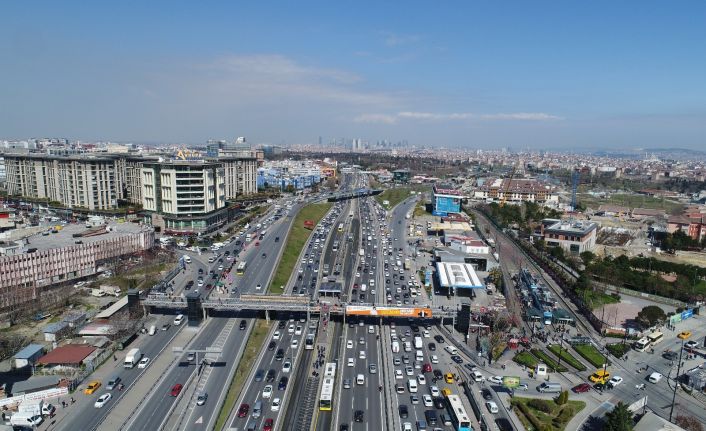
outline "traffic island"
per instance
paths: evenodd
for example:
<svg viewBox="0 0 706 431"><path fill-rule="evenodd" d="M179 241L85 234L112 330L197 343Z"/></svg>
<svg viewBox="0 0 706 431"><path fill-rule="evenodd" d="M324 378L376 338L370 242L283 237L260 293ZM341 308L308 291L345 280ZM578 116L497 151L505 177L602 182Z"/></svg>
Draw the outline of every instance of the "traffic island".
<svg viewBox="0 0 706 431"><path fill-rule="evenodd" d="M554 344L552 345L548 345L547 349L557 357L572 367L580 371L584 371L587 369L585 365L567 351L567 347L562 347L559 345Z"/></svg>
<svg viewBox="0 0 706 431"><path fill-rule="evenodd" d="M512 397L511 404L513 410L522 423L526 430L533 431L542 431L546 430L559 431L563 431L572 418L585 408L586 403L582 401L572 401L568 400L568 392L565 391L554 399L542 399L532 398Z"/></svg>
<svg viewBox="0 0 706 431"><path fill-rule="evenodd" d="M597 348L590 344L579 344L575 345L572 345L573 349L581 356L594 366L594 367L599 368L603 367L607 360L607 359Z"/></svg>

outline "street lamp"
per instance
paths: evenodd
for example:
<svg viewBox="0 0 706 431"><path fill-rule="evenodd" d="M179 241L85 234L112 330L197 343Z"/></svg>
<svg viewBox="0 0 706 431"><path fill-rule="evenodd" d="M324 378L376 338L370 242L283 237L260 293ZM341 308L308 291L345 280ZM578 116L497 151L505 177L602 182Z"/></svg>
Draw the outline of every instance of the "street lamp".
<svg viewBox="0 0 706 431"><path fill-rule="evenodd" d="M677 367L677 372L675 378L675 383L673 391L673 396L670 411L669 420L671 423L674 409L676 395L677 387L679 383L680 370L682 361L682 356L684 348L684 344L685 338L682 338L682 343L678 362Z"/></svg>

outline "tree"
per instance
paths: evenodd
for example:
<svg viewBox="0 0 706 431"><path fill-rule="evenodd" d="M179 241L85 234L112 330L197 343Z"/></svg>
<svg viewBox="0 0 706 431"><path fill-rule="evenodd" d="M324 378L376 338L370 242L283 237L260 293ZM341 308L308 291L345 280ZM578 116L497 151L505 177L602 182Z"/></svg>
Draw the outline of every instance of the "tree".
<svg viewBox="0 0 706 431"><path fill-rule="evenodd" d="M583 263L587 268L596 256L594 253L590 251L585 251L581 253L580 252L580 257Z"/></svg>
<svg viewBox="0 0 706 431"><path fill-rule="evenodd" d="M675 424L683 428L688 431L704 431L704 427L699 420L691 416L677 415L675 420Z"/></svg>
<svg viewBox="0 0 706 431"><path fill-rule="evenodd" d="M568 402L568 398L569 396L568 391L562 391L556 399L555 401L557 405L563 405L567 403Z"/></svg>
<svg viewBox="0 0 706 431"><path fill-rule="evenodd" d="M612 411L608 412L605 416L605 424L604 431L632 431L632 413L628 410L627 406L621 402L619 402Z"/></svg>
<svg viewBox="0 0 706 431"><path fill-rule="evenodd" d="M665 320L667 316L663 310L659 306L651 305L643 308L637 315L636 319L644 328L651 327Z"/></svg>

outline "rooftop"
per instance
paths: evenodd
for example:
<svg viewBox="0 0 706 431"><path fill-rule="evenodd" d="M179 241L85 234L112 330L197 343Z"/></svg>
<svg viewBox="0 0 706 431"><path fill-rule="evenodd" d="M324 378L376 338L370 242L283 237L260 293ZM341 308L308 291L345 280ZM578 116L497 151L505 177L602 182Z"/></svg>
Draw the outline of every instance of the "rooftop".
<svg viewBox="0 0 706 431"><path fill-rule="evenodd" d="M39 358L38 362L47 365L62 365L66 364L73 365L78 365L87 357L96 350L95 347L84 345L79 345L69 344L59 347L58 347L47 354Z"/></svg>
<svg viewBox="0 0 706 431"><path fill-rule="evenodd" d="M571 234L584 235L589 233L593 230L597 229L598 225L594 222L574 220L575 221L559 221L546 227L544 232L553 232L567 234L565 233Z"/></svg>
<svg viewBox="0 0 706 431"><path fill-rule="evenodd" d="M483 284L477 275L474 268L471 264L453 263L438 262L436 266L441 286L443 287L466 288L484 288Z"/></svg>
<svg viewBox="0 0 706 431"><path fill-rule="evenodd" d="M54 334L59 332L63 330L69 326L68 322L61 321L59 322L51 323L45 326L42 331L44 333L50 333L50 334L54 333Z"/></svg>
<svg viewBox="0 0 706 431"><path fill-rule="evenodd" d="M124 223L114 223L109 225L110 231L99 235L74 238L73 234L83 233L89 230L84 224L75 223L64 225L59 232L50 234L45 236L40 233L28 237L28 248L35 248L38 250L46 250L77 245L76 241L80 240L84 244L88 244L109 239L116 238L129 234L135 234L141 231L144 227L134 223L126 222Z"/></svg>
<svg viewBox="0 0 706 431"><path fill-rule="evenodd" d="M33 357L37 352L41 352L44 348L44 346L39 344L30 344L24 348L14 355L14 358L19 359L29 359Z"/></svg>

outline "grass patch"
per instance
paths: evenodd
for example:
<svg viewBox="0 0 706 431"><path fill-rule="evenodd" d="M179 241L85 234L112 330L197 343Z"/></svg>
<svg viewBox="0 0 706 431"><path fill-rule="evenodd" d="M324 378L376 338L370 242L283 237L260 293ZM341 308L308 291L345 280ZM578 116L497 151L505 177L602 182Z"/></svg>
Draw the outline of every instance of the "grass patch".
<svg viewBox="0 0 706 431"><path fill-rule="evenodd" d="M507 343L503 342L502 342L493 349L492 354L493 361L497 361L502 355L507 347Z"/></svg>
<svg viewBox="0 0 706 431"><path fill-rule="evenodd" d="M305 245L312 232L304 227L304 220L313 220L316 225L328 211L332 207L333 203L327 202L323 203L310 204L301 209L297 215L288 236L282 256L280 260L274 277L270 285L269 293L281 295L293 271L294 271L302 249Z"/></svg>
<svg viewBox="0 0 706 431"><path fill-rule="evenodd" d="M586 303L591 309L595 309L607 304L619 303L620 299L616 297L606 293L598 291L587 290L579 291L579 294Z"/></svg>
<svg viewBox="0 0 706 431"><path fill-rule="evenodd" d="M548 345L548 350L558 357L563 361L574 368L580 371L586 371L586 366L576 358L570 354L567 350L568 346L562 349L560 345Z"/></svg>
<svg viewBox="0 0 706 431"><path fill-rule="evenodd" d="M517 353L513 358L513 361L521 365L523 365L533 370L539 362L536 357L526 351Z"/></svg>
<svg viewBox="0 0 706 431"><path fill-rule="evenodd" d="M264 344L265 339L272 324L262 319L258 319L251 333L244 350L243 355L238 365L233 378L228 389L224 402L219 412L216 424L214 429L218 430L223 429L232 409L236 403L243 386L256 358Z"/></svg>
<svg viewBox="0 0 706 431"><path fill-rule="evenodd" d="M556 361L543 351L536 349L531 349L531 353L544 363L551 369L555 371L562 372L568 371L566 367L557 363Z"/></svg>
<svg viewBox="0 0 706 431"><path fill-rule="evenodd" d="M512 397L511 404L513 409L526 429L532 431L538 431L541 429L548 429L557 431L561 431L565 430L567 425L575 415L585 408L585 402L581 401L569 401L563 405L559 405L553 400L542 400L541 405L546 411L538 409L539 403L535 402L530 398Z"/></svg>
<svg viewBox="0 0 706 431"><path fill-rule="evenodd" d="M388 209L394 208L398 204L405 199L410 196L411 189L406 187L398 187L385 190L385 191L380 194L375 196L375 198L380 204L384 206ZM383 202L388 200L389 204L385 206Z"/></svg>
<svg viewBox="0 0 706 431"><path fill-rule="evenodd" d="M611 344L607 344L606 349L614 356L618 358L622 358L627 352L631 350L630 344L626 343L625 344L621 343L615 343Z"/></svg>
<svg viewBox="0 0 706 431"><path fill-rule="evenodd" d="M414 217L419 217L431 214L426 211L426 203L422 200L420 200L415 207L413 213Z"/></svg>
<svg viewBox="0 0 706 431"><path fill-rule="evenodd" d="M644 195L630 194L613 194L609 197L605 198L596 197L589 194L580 194L578 199L583 204L589 207L597 210L600 205L605 204L624 206L631 208L663 209L667 214L671 214L676 210L683 208L682 204L668 200Z"/></svg>
<svg viewBox="0 0 706 431"><path fill-rule="evenodd" d="M597 348L590 344L579 344L572 346L576 352L594 366L594 367L599 368L603 367L604 363L606 363L607 359L604 355L600 353Z"/></svg>

